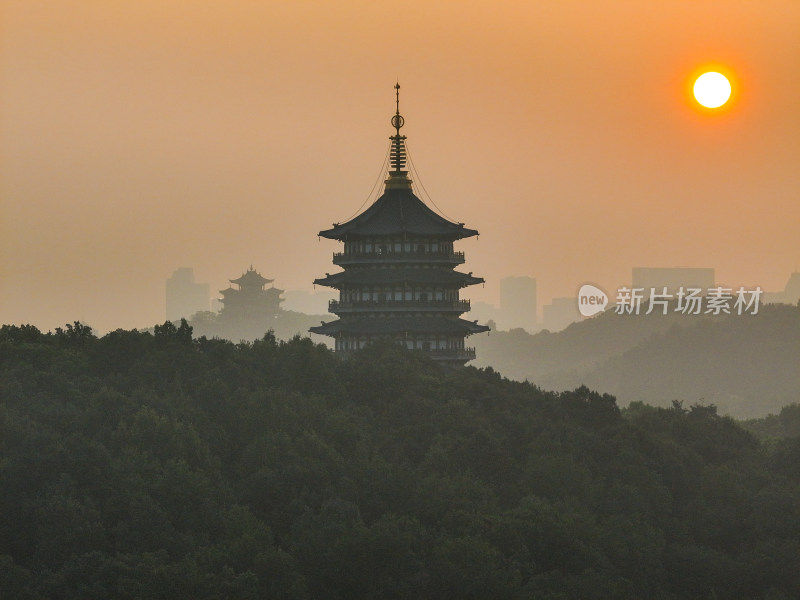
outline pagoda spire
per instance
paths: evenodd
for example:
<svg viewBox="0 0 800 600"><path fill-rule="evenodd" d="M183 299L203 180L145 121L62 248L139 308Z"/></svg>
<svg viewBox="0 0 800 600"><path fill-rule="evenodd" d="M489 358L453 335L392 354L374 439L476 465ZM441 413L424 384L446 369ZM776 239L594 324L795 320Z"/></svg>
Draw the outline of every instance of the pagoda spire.
<svg viewBox="0 0 800 600"><path fill-rule="evenodd" d="M400 134L400 130L404 124L404 119L401 115L399 109L399 93L400 87L399 82L395 84L396 96L396 112L391 119L391 123L396 131L395 135L391 136L390 166L389 179L385 180L386 189L411 189L411 181L408 177L408 173L405 169L406 163L406 151L405 144L406 136Z"/></svg>

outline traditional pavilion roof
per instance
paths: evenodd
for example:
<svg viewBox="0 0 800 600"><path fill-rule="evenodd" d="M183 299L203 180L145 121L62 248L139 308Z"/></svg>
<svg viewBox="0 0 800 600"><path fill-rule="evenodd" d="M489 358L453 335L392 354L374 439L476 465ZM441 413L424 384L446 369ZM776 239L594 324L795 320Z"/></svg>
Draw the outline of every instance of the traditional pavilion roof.
<svg viewBox="0 0 800 600"><path fill-rule="evenodd" d="M342 284L353 285L385 285L400 284L404 282L435 285L439 284L448 286L453 285L464 287L485 282L483 278L475 277L471 274L442 268L373 268L356 270L352 269L333 274L327 274L325 278L314 279L314 284L337 288Z"/></svg>
<svg viewBox="0 0 800 600"><path fill-rule="evenodd" d="M424 236L439 236L457 239L478 235L478 231L466 228L463 223L454 223L434 212L417 197L410 188L391 188L387 187L386 191L366 210L346 223L334 225L331 229L320 231L318 235L331 239L341 239L351 236L386 236L401 235Z"/></svg>
<svg viewBox="0 0 800 600"><path fill-rule="evenodd" d="M275 280L262 277L252 266L239 278L228 280L232 283L237 284L241 287L262 287L268 283L271 283Z"/></svg>
<svg viewBox="0 0 800 600"><path fill-rule="evenodd" d="M257 296L262 297L280 296L285 291L274 287L264 289L252 289L248 288L249 292L241 289L237 289L230 287L227 288L218 292L223 296L222 301L232 298Z"/></svg>
<svg viewBox="0 0 800 600"><path fill-rule="evenodd" d="M335 321L309 328L312 332L325 335L333 335L343 332L355 335L373 335L407 333L424 333L467 335L484 332L490 330L487 326L479 325L475 322L462 319L454 319L443 317L367 317Z"/></svg>

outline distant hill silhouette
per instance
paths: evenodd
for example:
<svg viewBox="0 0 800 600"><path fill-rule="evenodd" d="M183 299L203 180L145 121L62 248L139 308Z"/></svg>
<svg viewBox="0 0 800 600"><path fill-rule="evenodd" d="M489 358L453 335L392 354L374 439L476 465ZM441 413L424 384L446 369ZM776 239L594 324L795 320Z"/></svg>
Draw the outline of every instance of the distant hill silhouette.
<svg viewBox="0 0 800 600"><path fill-rule="evenodd" d="M545 389L562 390L585 384L599 391L614 394L622 406L636 400L667 407L673 399L716 404L722 412L742 418L762 416L800 400L800 306L770 305L763 307L757 315L707 317L677 314L659 315L617 315L613 311L572 325L557 334L546 331L531 335L522 330L494 331L489 335L473 337L478 356L474 366L492 366L511 378L528 380Z"/></svg>
<svg viewBox="0 0 800 600"><path fill-rule="evenodd" d="M228 340L237 343L241 341L254 341L263 337L267 331L272 331L278 340L288 340L297 335L309 337L308 331L310 327L318 325L323 321L329 321L335 318L331 315L311 315L293 311L279 309L276 315L256 321L250 320L227 320L221 319L219 314L208 311L196 313L189 321L196 335ZM330 345L329 338L311 334L312 339L316 342Z"/></svg>

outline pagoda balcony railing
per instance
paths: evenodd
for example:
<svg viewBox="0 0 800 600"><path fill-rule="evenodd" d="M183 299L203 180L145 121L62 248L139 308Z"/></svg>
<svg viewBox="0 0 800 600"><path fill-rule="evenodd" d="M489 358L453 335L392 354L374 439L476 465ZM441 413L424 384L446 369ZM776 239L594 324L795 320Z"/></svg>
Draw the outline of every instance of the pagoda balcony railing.
<svg viewBox="0 0 800 600"><path fill-rule="evenodd" d="M464 360L470 360L475 359L476 355L475 348L469 348L453 349L434 349L426 351L428 353L436 360L449 360L453 359Z"/></svg>
<svg viewBox="0 0 800 600"><path fill-rule="evenodd" d="M465 262L465 257L464 252L444 251L407 251L378 250L370 252L338 252L333 254L333 263L338 265L362 262L412 262L416 261L425 262L440 262L462 264Z"/></svg>
<svg viewBox="0 0 800 600"><path fill-rule="evenodd" d="M476 353L475 348L468 347L457 349L418 349L415 351L421 351L427 354L432 358L439 361L453 360L466 361L476 359ZM346 350L338 349L337 354L345 358L357 352L357 350L351 349Z"/></svg>
<svg viewBox="0 0 800 600"><path fill-rule="evenodd" d="M470 300L388 300L382 301L377 300L355 301L343 301L333 300L329 301L329 312L335 314L341 312L405 311L410 310L425 310L466 312L470 310Z"/></svg>

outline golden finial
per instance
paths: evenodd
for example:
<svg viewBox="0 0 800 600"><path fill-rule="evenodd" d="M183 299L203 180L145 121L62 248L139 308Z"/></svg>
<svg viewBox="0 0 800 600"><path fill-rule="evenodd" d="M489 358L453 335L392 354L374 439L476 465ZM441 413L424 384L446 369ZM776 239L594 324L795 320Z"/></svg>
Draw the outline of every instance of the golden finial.
<svg viewBox="0 0 800 600"><path fill-rule="evenodd" d="M391 123L396 131L395 135L390 137L392 144L390 154L390 165L392 169L389 178L386 182L388 188L410 188L411 180L407 177L407 173L404 169L406 164L406 151L404 141L406 137L400 134L400 129L404 124L404 120L399 111L399 94L400 86L398 81L394 86L396 93L396 113L392 116Z"/></svg>
<svg viewBox="0 0 800 600"><path fill-rule="evenodd" d="M391 122L393 127L396 129L396 135L400 136L399 129L403 126L404 122L404 118L400 115L399 110L399 94L400 86L398 81L395 86L396 94L396 114L392 118Z"/></svg>

